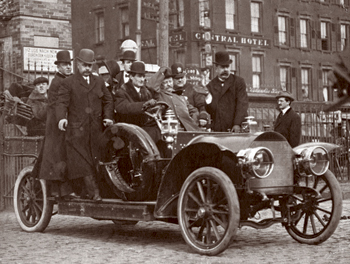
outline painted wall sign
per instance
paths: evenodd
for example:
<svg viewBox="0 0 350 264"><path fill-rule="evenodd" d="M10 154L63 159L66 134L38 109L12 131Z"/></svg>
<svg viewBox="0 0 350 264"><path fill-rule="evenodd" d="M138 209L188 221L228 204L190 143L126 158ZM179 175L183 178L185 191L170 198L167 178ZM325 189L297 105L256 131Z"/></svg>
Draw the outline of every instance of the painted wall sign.
<svg viewBox="0 0 350 264"><path fill-rule="evenodd" d="M262 38L250 36L233 35L217 34L213 34L215 33L208 34L208 32L203 33L201 32L193 32L192 35L192 40L195 41L209 41L209 38L211 43L217 43L229 45L230 44L235 45L252 46L268 48L271 48L271 40L269 39Z"/></svg>
<svg viewBox="0 0 350 264"><path fill-rule="evenodd" d="M44 48L34 47L23 47L23 63L24 71L51 72L55 72L56 70L56 66L54 63L56 60L56 55L58 51L63 50L61 49ZM70 55L71 53L71 58L73 58L73 51L69 49Z"/></svg>

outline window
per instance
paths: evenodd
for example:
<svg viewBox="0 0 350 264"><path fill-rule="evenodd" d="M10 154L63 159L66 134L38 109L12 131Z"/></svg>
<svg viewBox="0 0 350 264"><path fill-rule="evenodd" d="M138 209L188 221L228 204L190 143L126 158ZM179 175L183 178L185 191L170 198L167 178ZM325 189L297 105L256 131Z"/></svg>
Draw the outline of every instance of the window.
<svg viewBox="0 0 350 264"><path fill-rule="evenodd" d="M341 44L341 51L343 51L348 42L348 26L344 24L341 24L340 27Z"/></svg>
<svg viewBox="0 0 350 264"><path fill-rule="evenodd" d="M278 34L279 44L282 45L287 45L287 18L283 16L278 16Z"/></svg>
<svg viewBox="0 0 350 264"><path fill-rule="evenodd" d="M230 72L236 75L237 73L237 54L231 54L229 55L231 60L232 60L232 62L230 66Z"/></svg>
<svg viewBox="0 0 350 264"><path fill-rule="evenodd" d="M169 25L170 29L176 29L184 26L184 0L173 0L169 2Z"/></svg>
<svg viewBox="0 0 350 264"><path fill-rule="evenodd" d="M261 77L262 73L261 60L261 56L257 55L253 55L252 60L252 88L255 89L259 89L261 86Z"/></svg>
<svg viewBox="0 0 350 264"><path fill-rule="evenodd" d="M226 21L226 29L233 30L237 29L236 28L236 0L225 0L225 9L226 15L225 13Z"/></svg>
<svg viewBox="0 0 350 264"><path fill-rule="evenodd" d="M329 88L329 80L328 76L330 71L330 69L322 69L322 78L323 96L323 100L327 102L328 101L332 101L332 94L333 90L330 86Z"/></svg>
<svg viewBox="0 0 350 264"><path fill-rule="evenodd" d="M129 11L128 7L124 7L120 9L121 13L121 38L123 39L129 36L130 35L129 26Z"/></svg>
<svg viewBox="0 0 350 264"><path fill-rule="evenodd" d="M251 2L251 32L260 32L261 24L261 12L260 3L256 2Z"/></svg>
<svg viewBox="0 0 350 264"><path fill-rule="evenodd" d="M309 30L309 20L305 19L300 19L300 47L303 48L309 48L309 37L310 39Z"/></svg>
<svg viewBox="0 0 350 264"><path fill-rule="evenodd" d="M199 15L200 21L200 26L208 28L210 28L211 24L210 23L210 15L209 0L199 0L199 11L200 17Z"/></svg>
<svg viewBox="0 0 350 264"><path fill-rule="evenodd" d="M321 25L321 44L322 50L329 50L330 48L329 42L330 44L329 35L329 23L327 22L321 22L320 27Z"/></svg>
<svg viewBox="0 0 350 264"><path fill-rule="evenodd" d="M280 84L283 91L286 91L291 92L290 72L290 67L288 66L280 66Z"/></svg>
<svg viewBox="0 0 350 264"><path fill-rule="evenodd" d="M301 71L301 85L302 99L305 100L309 99L310 98L311 84L310 68L302 68Z"/></svg>
<svg viewBox="0 0 350 264"><path fill-rule="evenodd" d="M95 16L95 25L96 39L96 43L100 43L104 41L105 38L104 33L104 13L102 12L97 12Z"/></svg>
<svg viewBox="0 0 350 264"><path fill-rule="evenodd" d="M184 66L185 64L185 54L184 50L180 49L179 50L175 50L174 53L174 61L182 63Z"/></svg>

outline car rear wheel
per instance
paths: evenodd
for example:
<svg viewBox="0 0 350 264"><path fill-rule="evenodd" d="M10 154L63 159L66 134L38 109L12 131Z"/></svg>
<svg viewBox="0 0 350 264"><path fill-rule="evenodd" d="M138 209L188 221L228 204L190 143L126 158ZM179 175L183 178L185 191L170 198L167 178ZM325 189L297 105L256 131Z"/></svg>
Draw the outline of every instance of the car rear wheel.
<svg viewBox="0 0 350 264"><path fill-rule="evenodd" d="M292 222L290 226L286 226L287 231L297 242L308 244L319 244L325 241L333 234L337 227L342 214L342 192L339 184L336 178L332 172L328 170L324 175L306 178L298 185L303 186L310 187L318 191L319 196L312 192L301 192L298 194L294 194L291 198L291 214Z"/></svg>
<svg viewBox="0 0 350 264"><path fill-rule="evenodd" d="M20 173L16 181L14 189L14 209L17 220L20 226L24 231L31 232L41 232L45 230L49 223L52 215L53 207L53 201L48 200L47 195L46 181L42 179L35 178L30 175L33 169L33 166L28 166L23 169Z"/></svg>
<svg viewBox="0 0 350 264"><path fill-rule="evenodd" d="M182 187L179 195L177 212L179 224L181 228L182 235L188 245L197 253L208 255L217 255L226 249L229 245L239 226L240 214L238 197L234 186L232 182L226 174L220 170L212 167L203 167L191 173L184 183Z"/></svg>

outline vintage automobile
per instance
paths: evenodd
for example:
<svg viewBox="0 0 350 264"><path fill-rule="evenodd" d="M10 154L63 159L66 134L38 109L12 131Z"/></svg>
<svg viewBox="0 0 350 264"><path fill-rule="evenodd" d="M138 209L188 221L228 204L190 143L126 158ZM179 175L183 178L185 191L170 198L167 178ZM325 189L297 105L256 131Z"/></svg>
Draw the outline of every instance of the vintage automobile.
<svg viewBox="0 0 350 264"><path fill-rule="evenodd" d="M103 198L100 203L85 199L64 200L56 197L51 197L47 190L45 181L31 176L32 166L26 167L20 173L16 181L14 193L14 205L16 217L22 229L29 232L43 231L48 225L53 214L53 205L57 204L58 214L90 217L99 220L111 220L116 224L135 224L139 221L160 221L179 224L183 238L192 250L198 253L208 255L217 255L229 246L238 228L245 226L261 229L280 223L297 242L308 244L319 244L328 239L337 228L342 212L342 193L337 179L329 169L329 159L328 154L336 145L325 143L313 143L303 144L292 149L284 137L274 132L251 132L253 122L246 122L243 127L246 133L216 132L199 131L193 132L178 131L179 124L172 111L161 101L156 107L148 111L161 130L163 139L162 144L157 146L143 129L134 125L123 123L115 124L105 131L107 145L104 156L100 163L99 184Z"/></svg>

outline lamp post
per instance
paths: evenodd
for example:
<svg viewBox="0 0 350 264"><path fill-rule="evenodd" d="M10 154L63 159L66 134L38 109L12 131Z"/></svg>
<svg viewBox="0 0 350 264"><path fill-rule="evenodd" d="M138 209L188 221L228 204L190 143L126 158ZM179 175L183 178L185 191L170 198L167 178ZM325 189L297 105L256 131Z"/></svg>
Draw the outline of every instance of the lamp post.
<svg viewBox="0 0 350 264"><path fill-rule="evenodd" d="M163 1L159 1L159 66L168 66L169 62L169 47L168 49L169 41L169 0L161 0Z"/></svg>

